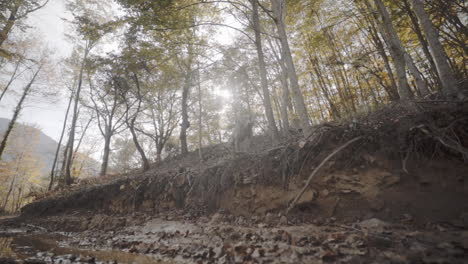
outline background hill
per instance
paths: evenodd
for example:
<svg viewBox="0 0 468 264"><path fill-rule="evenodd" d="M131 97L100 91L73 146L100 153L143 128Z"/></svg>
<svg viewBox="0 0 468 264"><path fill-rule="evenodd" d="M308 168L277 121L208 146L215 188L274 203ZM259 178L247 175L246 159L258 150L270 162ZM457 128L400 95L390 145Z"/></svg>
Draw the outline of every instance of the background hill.
<svg viewBox="0 0 468 264"><path fill-rule="evenodd" d="M26 129L33 131L34 134L38 135L38 139L37 144L35 144L33 148L34 156L38 158L45 166L41 170L43 174L48 174L51 170L54 158L55 153L58 143L53 139L47 135L42 132L39 128L36 128L30 125L18 123L16 126L16 132L14 129L12 137L16 133L20 133ZM86 161L87 167L92 171L97 173L99 167L99 163L93 159L88 157ZM0 135L2 135L8 126L9 120L10 119L0 118ZM5 155L5 159L9 159L8 154Z"/></svg>

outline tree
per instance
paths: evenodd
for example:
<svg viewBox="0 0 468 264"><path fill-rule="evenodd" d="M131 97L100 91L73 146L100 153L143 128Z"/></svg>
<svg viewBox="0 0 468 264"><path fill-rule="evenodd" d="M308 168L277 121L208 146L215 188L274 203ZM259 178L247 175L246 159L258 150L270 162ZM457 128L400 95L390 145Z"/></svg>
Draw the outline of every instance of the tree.
<svg viewBox="0 0 468 264"><path fill-rule="evenodd" d="M261 28L259 19L258 4L258 0L250 0L252 7L252 26L254 30L255 34L255 44L257 52L258 60L262 91L263 91L263 103L265 110L266 116L268 121L269 131L272 137L276 142L279 138L278 129L277 129L272 109L270 97L270 93L268 88L266 67L263 50L261 35Z"/></svg>
<svg viewBox="0 0 468 264"><path fill-rule="evenodd" d="M447 61L447 55L444 50L444 49L439 40L439 35L436 29L432 23L430 18L424 9L424 3L420 0L411 0L414 10L420 22L426 36L432 56L434 60L437 71L442 84L442 89L445 94L450 95L456 95L461 98L463 98L462 94L458 92L456 79Z"/></svg>
<svg viewBox="0 0 468 264"><path fill-rule="evenodd" d="M25 18L31 13L34 12L43 7L47 4L49 0L14 0L12 1L2 1L0 7L0 27L1 25L0 34L0 48L2 47L5 41L6 41L16 22Z"/></svg>
<svg viewBox="0 0 468 264"><path fill-rule="evenodd" d="M12 131L23 108L23 104L25 100L29 94L33 85L36 80L37 77L43 66L43 62L39 62L39 65L37 65L37 68L33 74L29 82L24 88L21 96L16 106L6 131L0 144L0 160L2 159L2 155L7 145L8 139Z"/></svg>

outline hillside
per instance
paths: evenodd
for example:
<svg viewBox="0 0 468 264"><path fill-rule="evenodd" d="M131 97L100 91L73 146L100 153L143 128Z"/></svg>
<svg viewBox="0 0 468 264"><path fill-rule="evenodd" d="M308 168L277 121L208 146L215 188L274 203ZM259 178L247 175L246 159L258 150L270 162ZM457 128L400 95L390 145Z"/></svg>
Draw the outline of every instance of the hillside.
<svg viewBox="0 0 468 264"><path fill-rule="evenodd" d="M53 162L56 150L58 143L54 139L43 133L40 129L19 123L15 128L18 133L24 132L24 129L32 130L34 134L38 136L36 145L34 143L33 155L39 159L44 166L41 171L44 175L48 175L52 167ZM99 167L99 162L89 157L86 162L87 166L85 167L92 172L92 175L96 175L98 171ZM5 131L8 126L9 120L4 118L0 118L0 135ZM8 155L5 155L5 159L9 159ZM14 137L15 132L13 132L12 137Z"/></svg>
<svg viewBox="0 0 468 264"><path fill-rule="evenodd" d="M22 130L26 127L33 130L38 136L37 145L35 145L33 151L34 151L34 155L40 159L44 165L42 172L46 173L50 172L52 166L55 153L58 143L53 139L44 133L39 129L28 126L24 124L18 124L15 130ZM4 118L0 118L0 135L4 132L8 126L9 120ZM8 159L8 155L6 155L5 159ZM13 133L12 137L15 135Z"/></svg>
<svg viewBox="0 0 468 264"><path fill-rule="evenodd" d="M159 263L157 259L179 263L251 263L318 263L432 263L438 259L446 263L462 263L468 256L468 239L460 231L468 227L466 177L468 173L462 153L446 143L450 136L444 132L448 127L457 134L463 145L468 141L466 117L468 109L466 104L460 107L432 107L421 112L397 106L388 107L352 122L330 123L316 126L309 135L286 138L280 145L271 145L262 135L252 139L248 152L233 152L228 146L221 144L203 149L204 159L200 164L197 151L165 161L145 173L136 172L102 179L101 183L84 183L52 194L23 208L20 222L6 222L6 226L30 226L41 232L68 232L66 236L59 238L61 245L68 245L59 250L52 244L41 250L63 255L57 257L69 259L66 254L83 257L89 255L105 260L126 260L122 262ZM310 175L312 184L306 187L304 194L294 202ZM95 249L121 251L122 253L108 256ZM322 166L322 161L335 152L333 158ZM44 237L32 243L45 243ZM406 155L400 155L401 149L407 151Z"/></svg>

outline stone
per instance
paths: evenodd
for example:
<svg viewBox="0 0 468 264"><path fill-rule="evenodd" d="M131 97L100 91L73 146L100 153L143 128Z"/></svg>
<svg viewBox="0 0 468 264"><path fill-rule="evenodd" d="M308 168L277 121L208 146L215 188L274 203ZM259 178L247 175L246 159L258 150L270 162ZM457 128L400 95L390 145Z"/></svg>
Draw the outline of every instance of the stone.
<svg viewBox="0 0 468 264"><path fill-rule="evenodd" d="M377 230L383 229L389 225L388 223L376 218L372 218L367 220L362 221L358 224L361 228L372 229L379 229Z"/></svg>

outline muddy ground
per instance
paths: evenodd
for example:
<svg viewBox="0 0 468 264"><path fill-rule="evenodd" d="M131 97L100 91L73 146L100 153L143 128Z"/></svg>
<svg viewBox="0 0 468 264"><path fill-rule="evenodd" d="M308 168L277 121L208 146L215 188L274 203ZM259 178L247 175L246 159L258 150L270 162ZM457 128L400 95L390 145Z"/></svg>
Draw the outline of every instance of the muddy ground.
<svg viewBox="0 0 468 264"><path fill-rule="evenodd" d="M201 162L197 151L153 165L150 171L111 176L94 181L84 181L69 188L49 193L23 208L21 216L0 221L3 261L39 263L72 263L107 262L130 263L292 263L468 263L468 151L468 107L464 104L456 106L423 106L418 111L399 106L390 106L352 121L323 124L306 133L294 131L279 144L273 144L264 136L254 137L243 152L234 152L225 144L204 148ZM290 206L311 174L328 155L348 141L359 136L358 141L341 151L321 168L297 204Z"/></svg>

